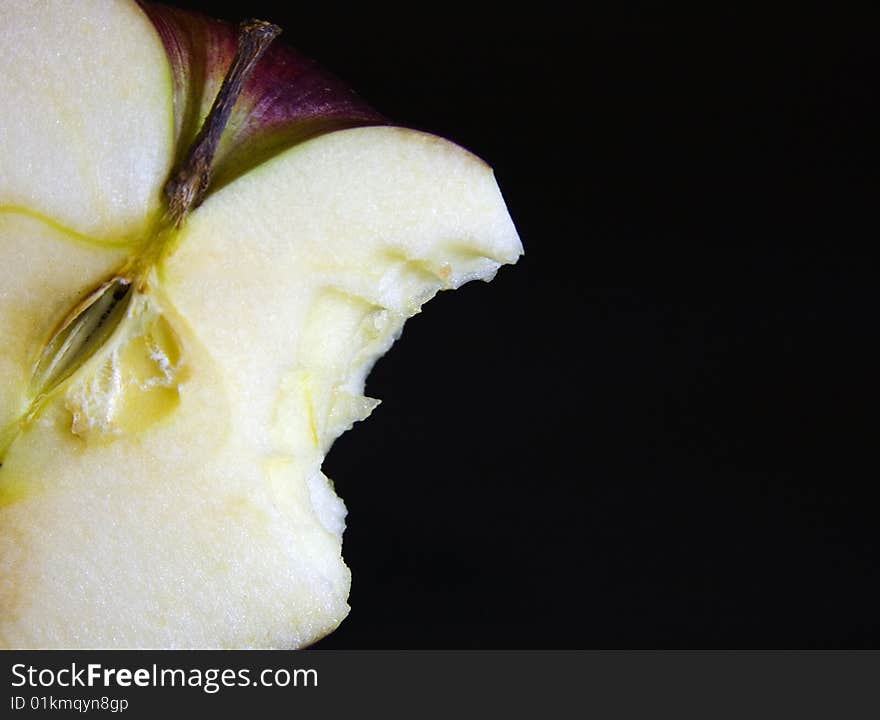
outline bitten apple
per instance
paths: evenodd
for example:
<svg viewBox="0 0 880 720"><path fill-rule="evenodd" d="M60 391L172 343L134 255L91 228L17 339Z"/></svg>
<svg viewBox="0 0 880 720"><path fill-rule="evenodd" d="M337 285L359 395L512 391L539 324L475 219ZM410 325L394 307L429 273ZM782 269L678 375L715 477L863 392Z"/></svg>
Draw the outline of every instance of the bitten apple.
<svg viewBox="0 0 880 720"><path fill-rule="evenodd" d="M5 107L0 124L0 645L16 648L279 648L304 646L334 629L346 615L350 578L340 552L346 510L320 467L334 439L378 404L363 395L366 374L402 331L403 322L439 291L493 276L501 265L515 262L523 250L490 168L474 155L438 137L390 125L340 82L273 38L278 29L263 22L241 28L170 8L119 0L3 0L0 6L0 91Z"/></svg>

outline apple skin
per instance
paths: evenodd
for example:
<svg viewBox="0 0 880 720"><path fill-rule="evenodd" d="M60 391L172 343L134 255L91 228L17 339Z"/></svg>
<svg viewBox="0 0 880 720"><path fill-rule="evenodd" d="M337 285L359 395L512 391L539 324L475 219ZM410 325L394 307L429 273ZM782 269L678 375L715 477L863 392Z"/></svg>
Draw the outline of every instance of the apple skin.
<svg viewBox="0 0 880 720"><path fill-rule="evenodd" d="M399 336L406 321L437 293L476 279L490 280L502 265L515 263L523 249L489 166L464 149L427 133L391 126L332 76L282 45L271 47L248 82L220 141L205 201L171 227L165 222L163 188L190 148L234 53L231 27L190 13L133 2L34 3L10 0L0 7L0 55L11 67L0 79L0 90L17 101L23 116L0 116L0 440L5 444L0 477L0 646L14 648L293 648L306 646L333 630L347 615L351 576L340 555L347 510L320 466L336 438L370 413L379 402L363 395L368 370ZM89 314L122 286L127 303L105 338L69 363L53 364L54 354ZM77 37L76 64L57 52L55 39ZM80 85L64 115L50 112L65 87ZM130 118L144 121L132 146ZM89 39L99 27L107 48Z"/></svg>
<svg viewBox="0 0 880 720"><path fill-rule="evenodd" d="M212 188L218 189L255 166L288 148L318 134L364 125L388 124L388 120L372 108L355 92L339 79L285 43L274 41L256 68L233 109L214 160L212 171ZM235 54L237 29L230 24L195 13L141 0L140 5L155 26L167 53L173 81L176 144L179 156L190 146L207 114Z"/></svg>

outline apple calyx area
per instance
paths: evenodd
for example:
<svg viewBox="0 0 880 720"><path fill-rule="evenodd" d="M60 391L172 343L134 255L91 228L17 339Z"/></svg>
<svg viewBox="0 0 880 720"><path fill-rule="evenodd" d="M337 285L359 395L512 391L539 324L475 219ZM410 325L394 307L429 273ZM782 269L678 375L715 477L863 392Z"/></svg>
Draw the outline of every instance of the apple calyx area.
<svg viewBox="0 0 880 720"><path fill-rule="evenodd" d="M81 438L95 431L111 435L145 426L174 408L174 389L184 378L180 341L149 292L155 276L155 269L190 211L199 206L209 187L214 157L233 108L261 57L281 31L279 26L255 18L240 23L236 51L207 116L178 168L166 182L163 193L168 206L139 249L110 280L106 280L73 307L46 342L33 369L26 409L17 420L0 430L0 469L10 445L37 415L47 400L88 364L96 370L68 396L66 405L72 416L71 432ZM126 381L120 368L124 357L129 376Z"/></svg>

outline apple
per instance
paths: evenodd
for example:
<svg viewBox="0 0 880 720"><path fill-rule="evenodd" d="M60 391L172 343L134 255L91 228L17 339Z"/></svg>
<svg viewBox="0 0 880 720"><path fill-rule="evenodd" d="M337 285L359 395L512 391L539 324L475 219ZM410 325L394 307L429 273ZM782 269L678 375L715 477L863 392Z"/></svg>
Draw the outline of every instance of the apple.
<svg viewBox="0 0 880 720"><path fill-rule="evenodd" d="M0 93L6 108L0 117L0 645L10 648L298 648L337 628L348 612L350 574L340 555L346 510L320 466L336 437L370 414L378 402L363 395L367 372L400 334L405 321L439 291L493 276L501 265L515 263L523 249L490 168L470 152L430 134L393 126L333 76L275 39L279 28L253 20L240 28L168 7L124 0L3 0L0 9Z"/></svg>

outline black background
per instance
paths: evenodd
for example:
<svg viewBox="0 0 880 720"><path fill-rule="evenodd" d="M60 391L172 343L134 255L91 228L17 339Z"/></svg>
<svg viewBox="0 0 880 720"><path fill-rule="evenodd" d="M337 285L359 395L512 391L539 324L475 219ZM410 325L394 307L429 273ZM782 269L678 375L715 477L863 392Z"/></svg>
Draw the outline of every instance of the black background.
<svg viewBox="0 0 880 720"><path fill-rule="evenodd" d="M350 511L343 552L353 572L350 616L319 648L880 648L878 554L877 230L880 187L877 14L799 9L749 14L729 8L687 13L657 4L585 3L578 18L548 5L369 4L354 10L335 4L251 1L232 5L182 0L176 4L236 21L247 14L283 25L285 41L322 62L395 122L444 134L492 164L527 252L491 284L473 284L429 303L370 376L366 393L384 401L371 418L338 440L324 466Z"/></svg>

